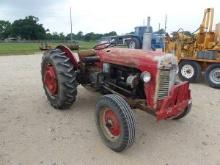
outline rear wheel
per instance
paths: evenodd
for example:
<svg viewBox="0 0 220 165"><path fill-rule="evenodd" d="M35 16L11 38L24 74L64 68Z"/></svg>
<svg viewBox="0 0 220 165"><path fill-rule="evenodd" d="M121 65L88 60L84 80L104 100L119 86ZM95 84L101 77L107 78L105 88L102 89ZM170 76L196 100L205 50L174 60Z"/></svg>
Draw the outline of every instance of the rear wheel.
<svg viewBox="0 0 220 165"><path fill-rule="evenodd" d="M49 52L43 55L41 67L42 79L44 89L47 97L49 101L54 108L61 109L66 109L70 107L76 99L77 91L77 87L76 74L74 70L74 67L69 58L65 56L65 53L58 49L54 49Z"/></svg>
<svg viewBox="0 0 220 165"><path fill-rule="evenodd" d="M209 85L210 86L214 88L220 88L220 64L213 64L211 65L206 69L205 74L205 79L206 81Z"/></svg>
<svg viewBox="0 0 220 165"><path fill-rule="evenodd" d="M111 95L106 95L100 98L96 106L96 122L99 133L103 140L106 146L117 152L120 152L124 150L133 144L135 139L135 121L134 114L130 107L124 99L119 96L114 94L109 94Z"/></svg>
<svg viewBox="0 0 220 165"><path fill-rule="evenodd" d="M201 67L197 62L188 60L186 60L182 61L179 65L179 70L178 74L179 78L183 81L188 81L192 83L198 82L200 80L201 76Z"/></svg>

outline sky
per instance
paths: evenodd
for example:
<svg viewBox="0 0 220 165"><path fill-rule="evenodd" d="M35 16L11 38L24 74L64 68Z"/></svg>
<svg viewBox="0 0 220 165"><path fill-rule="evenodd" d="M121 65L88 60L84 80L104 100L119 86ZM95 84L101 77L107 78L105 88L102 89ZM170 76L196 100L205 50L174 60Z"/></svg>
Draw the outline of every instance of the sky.
<svg viewBox="0 0 220 165"><path fill-rule="evenodd" d="M147 17L151 16L151 24L154 30L157 31L160 23L162 28L164 27L165 15L167 15L167 32L177 31L180 27L191 32L197 29L201 23L205 8L212 7L215 9L214 23L220 23L220 0L180 0L182 1L174 0L107 0L64 0L60 1L50 0L0 0L0 20L8 20L11 22L17 19L25 18L25 16L32 15L38 17L40 21L39 21L47 30L47 28L52 32L56 32L60 33L63 32L66 34L70 33L70 20L69 15L71 6L72 10L73 33L77 33L79 31L83 31L83 33L93 32L98 33L106 33L111 31L115 31L119 34L124 34L133 31L135 26L140 26L146 23Z"/></svg>

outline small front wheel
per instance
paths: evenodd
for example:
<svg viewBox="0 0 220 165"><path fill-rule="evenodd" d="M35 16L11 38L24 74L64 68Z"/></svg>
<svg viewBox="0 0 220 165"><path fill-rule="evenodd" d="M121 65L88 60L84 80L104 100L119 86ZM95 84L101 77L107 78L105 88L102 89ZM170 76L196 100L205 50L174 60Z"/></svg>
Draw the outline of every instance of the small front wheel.
<svg viewBox="0 0 220 165"><path fill-rule="evenodd" d="M183 118L190 112L192 107L192 103L190 103L184 110L184 111L172 119L174 120L178 120Z"/></svg>
<svg viewBox="0 0 220 165"><path fill-rule="evenodd" d="M96 122L99 133L105 144L107 146L113 150L117 152L120 152L124 150L133 144L135 139L135 121L134 114L127 102L121 97L117 95L113 94L108 94L110 95L105 95L100 98L97 103L96 108Z"/></svg>

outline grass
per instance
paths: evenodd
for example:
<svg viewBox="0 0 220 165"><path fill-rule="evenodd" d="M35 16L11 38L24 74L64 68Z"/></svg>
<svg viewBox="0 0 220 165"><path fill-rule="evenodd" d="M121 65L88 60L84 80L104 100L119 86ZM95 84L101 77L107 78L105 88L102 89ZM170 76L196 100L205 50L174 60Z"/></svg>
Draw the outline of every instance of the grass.
<svg viewBox="0 0 220 165"><path fill-rule="evenodd" d="M89 49L93 48L96 44L98 42L94 41L88 42L83 41L79 41L80 49L85 50L85 49Z"/></svg>
<svg viewBox="0 0 220 165"><path fill-rule="evenodd" d="M40 44L41 43L0 43L0 56L7 55L24 55L33 54L37 52L40 52L39 48ZM79 41L80 49L88 49L92 48L95 44L95 42L91 42ZM55 47L61 43L56 43L48 42L48 45L52 45L50 46Z"/></svg>

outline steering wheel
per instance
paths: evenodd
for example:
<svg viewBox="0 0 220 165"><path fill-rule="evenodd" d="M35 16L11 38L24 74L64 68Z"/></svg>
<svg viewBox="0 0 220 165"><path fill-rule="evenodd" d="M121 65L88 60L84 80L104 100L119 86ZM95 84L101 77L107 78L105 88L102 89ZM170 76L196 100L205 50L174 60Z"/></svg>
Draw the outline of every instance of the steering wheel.
<svg viewBox="0 0 220 165"><path fill-rule="evenodd" d="M93 49L98 50L100 50L105 49L110 47L114 47L116 45L113 43L106 43L108 42L104 43L98 44L93 47Z"/></svg>

